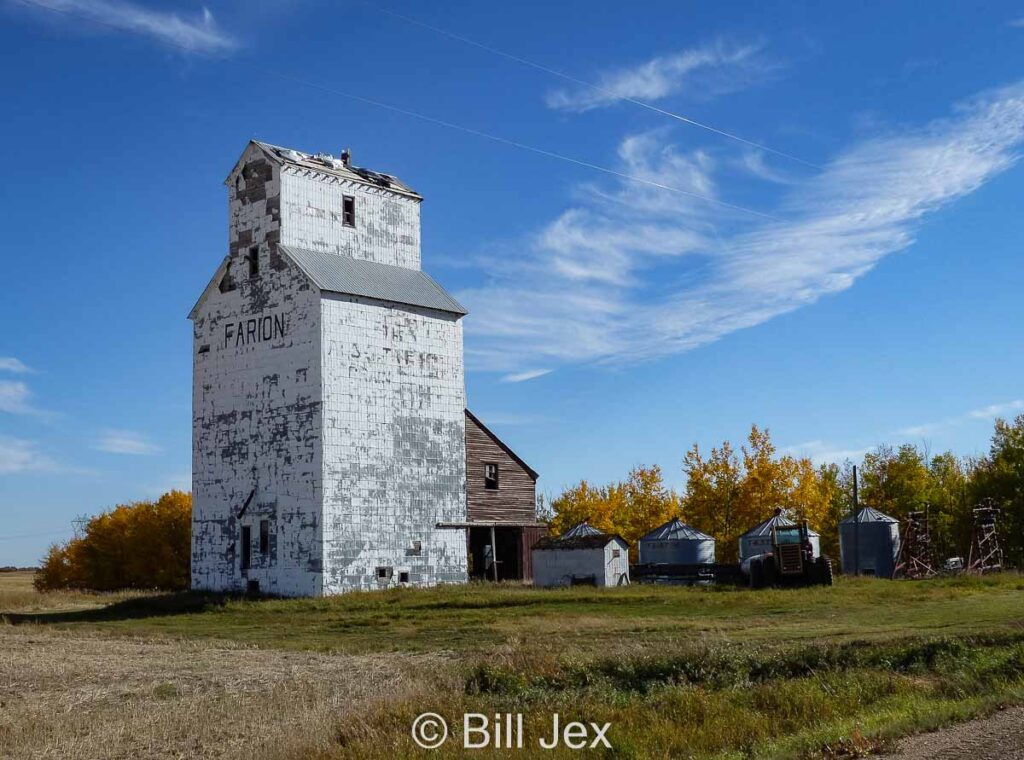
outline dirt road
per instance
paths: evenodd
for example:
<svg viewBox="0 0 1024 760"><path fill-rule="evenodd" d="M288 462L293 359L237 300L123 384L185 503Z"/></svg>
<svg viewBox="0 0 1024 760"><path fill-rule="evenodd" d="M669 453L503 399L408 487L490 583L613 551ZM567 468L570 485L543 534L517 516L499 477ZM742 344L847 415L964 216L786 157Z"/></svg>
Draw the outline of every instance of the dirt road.
<svg viewBox="0 0 1024 760"><path fill-rule="evenodd" d="M893 753L882 756L879 760L959 760L964 757L973 760L1024 760L1024 707L1016 707L999 712L990 717L952 726L938 731L901 740Z"/></svg>

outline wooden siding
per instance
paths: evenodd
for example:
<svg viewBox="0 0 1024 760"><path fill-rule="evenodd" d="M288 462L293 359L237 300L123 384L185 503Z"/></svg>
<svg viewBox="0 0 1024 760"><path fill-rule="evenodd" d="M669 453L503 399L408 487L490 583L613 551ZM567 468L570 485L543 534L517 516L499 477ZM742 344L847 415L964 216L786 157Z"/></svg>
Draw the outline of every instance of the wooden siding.
<svg viewBox="0 0 1024 760"><path fill-rule="evenodd" d="M499 443L494 435L480 424L470 413L466 414L466 451L467 509L469 522L483 521L515 524L532 523L536 521L536 483L533 474L519 461L510 454L505 446ZM497 463L499 471L499 487L495 490L486 489L484 479L484 464Z"/></svg>

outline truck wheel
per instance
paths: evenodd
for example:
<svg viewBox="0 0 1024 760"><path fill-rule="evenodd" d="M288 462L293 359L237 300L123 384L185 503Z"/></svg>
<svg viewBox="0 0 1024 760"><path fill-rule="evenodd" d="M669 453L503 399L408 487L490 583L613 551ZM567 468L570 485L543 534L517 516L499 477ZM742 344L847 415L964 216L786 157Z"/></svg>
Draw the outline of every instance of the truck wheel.
<svg viewBox="0 0 1024 760"><path fill-rule="evenodd" d="M825 557L818 557L816 561L817 579L819 584L831 587L834 583L834 575L831 560Z"/></svg>
<svg viewBox="0 0 1024 760"><path fill-rule="evenodd" d="M764 575L764 567L762 559L753 559L749 565L749 584L751 589L758 589L763 588L765 580Z"/></svg>

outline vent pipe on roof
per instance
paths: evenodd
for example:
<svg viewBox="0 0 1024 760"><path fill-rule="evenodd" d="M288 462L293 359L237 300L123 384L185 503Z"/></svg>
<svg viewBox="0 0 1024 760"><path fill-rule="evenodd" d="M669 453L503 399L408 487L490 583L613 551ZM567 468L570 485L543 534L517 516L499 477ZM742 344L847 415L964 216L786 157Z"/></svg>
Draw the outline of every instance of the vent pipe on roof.
<svg viewBox="0 0 1024 760"><path fill-rule="evenodd" d="M342 151L340 155L343 166L347 168L350 166L351 154L351 150L347 148Z"/></svg>

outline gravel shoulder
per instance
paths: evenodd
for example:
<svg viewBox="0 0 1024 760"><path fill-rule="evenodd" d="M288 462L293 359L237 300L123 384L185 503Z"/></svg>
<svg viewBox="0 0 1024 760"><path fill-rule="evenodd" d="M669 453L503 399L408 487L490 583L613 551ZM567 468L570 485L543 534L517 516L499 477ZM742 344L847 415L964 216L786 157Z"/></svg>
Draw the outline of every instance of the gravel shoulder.
<svg viewBox="0 0 1024 760"><path fill-rule="evenodd" d="M999 712L987 718L979 719L941 729L936 732L909 737L899 741L892 753L881 756L880 760L959 760L964 757L973 760L1024 760L1024 707L1014 707Z"/></svg>

